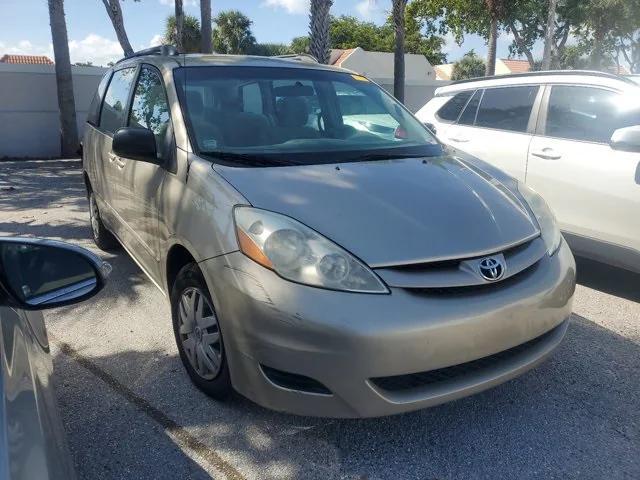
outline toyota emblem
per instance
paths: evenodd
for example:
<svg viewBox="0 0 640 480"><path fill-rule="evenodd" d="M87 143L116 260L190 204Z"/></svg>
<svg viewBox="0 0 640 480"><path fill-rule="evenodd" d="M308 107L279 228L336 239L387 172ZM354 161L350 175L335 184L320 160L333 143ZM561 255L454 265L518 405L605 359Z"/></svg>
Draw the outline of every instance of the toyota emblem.
<svg viewBox="0 0 640 480"><path fill-rule="evenodd" d="M485 280L493 282L499 280L504 276L505 270L505 265L501 258L495 257L488 257L483 259L479 263L479 271L481 275Z"/></svg>

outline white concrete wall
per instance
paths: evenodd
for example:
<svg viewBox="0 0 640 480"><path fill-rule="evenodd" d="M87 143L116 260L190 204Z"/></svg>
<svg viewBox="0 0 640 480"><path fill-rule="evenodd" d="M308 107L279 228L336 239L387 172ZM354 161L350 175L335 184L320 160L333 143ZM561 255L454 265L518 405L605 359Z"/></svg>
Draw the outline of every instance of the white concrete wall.
<svg viewBox="0 0 640 480"><path fill-rule="evenodd" d="M501 59L496 59L495 74L496 75L502 75L509 74L513 73L511 71L504 62L503 63Z"/></svg>
<svg viewBox="0 0 640 480"><path fill-rule="evenodd" d="M411 112L415 113L425 105L435 94L435 90L440 87L445 86L451 83L450 81L440 81L433 80L429 82L424 82L421 84L411 84L407 82L405 85L405 99L404 104ZM393 79L379 79L371 78L388 92L393 95Z"/></svg>
<svg viewBox="0 0 640 480"><path fill-rule="evenodd" d="M435 71L424 55L410 54L405 54L405 104L410 111L415 112L424 106L434 95L435 90L440 87L446 85L451 82L437 80ZM369 52L357 47L341 64L341 67L349 69L362 74L375 81L393 95L394 54L387 52Z"/></svg>
<svg viewBox="0 0 640 480"><path fill-rule="evenodd" d="M0 63L0 158L39 158L56 157L60 155L60 128L54 65L16 65ZM98 84L106 69L98 67L72 67L78 131L81 137L89 106Z"/></svg>
<svg viewBox="0 0 640 480"><path fill-rule="evenodd" d="M372 52L366 51L358 47L342 62L340 66L358 72L371 78L393 78L394 66L394 54L389 52ZM435 70L428 61L424 55L412 54L405 54L405 78L408 83L417 82L421 82L425 80L434 80L436 76Z"/></svg>

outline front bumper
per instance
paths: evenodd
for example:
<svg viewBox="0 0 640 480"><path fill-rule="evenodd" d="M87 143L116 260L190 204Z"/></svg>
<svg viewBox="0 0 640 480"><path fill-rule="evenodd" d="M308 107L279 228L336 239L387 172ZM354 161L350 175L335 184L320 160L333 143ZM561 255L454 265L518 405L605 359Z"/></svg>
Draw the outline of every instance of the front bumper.
<svg viewBox="0 0 640 480"><path fill-rule="evenodd" d="M553 351L565 334L575 286L575 262L565 242L553 257L546 256L529 270L501 284L497 283L486 289L431 293L393 288L390 295L371 295L329 291L288 282L237 252L205 261L200 264L218 310L233 386L242 394L265 407L303 415L338 417L368 417L394 414L428 407L475 393L515 377L536 365ZM388 383L371 380L435 370L461 364L477 366L438 382L399 389L384 389ZM310 393L278 386L265 375L261 366L311 378L325 386L331 394ZM489 357L478 369L476 360ZM510 355L499 354L509 349Z"/></svg>

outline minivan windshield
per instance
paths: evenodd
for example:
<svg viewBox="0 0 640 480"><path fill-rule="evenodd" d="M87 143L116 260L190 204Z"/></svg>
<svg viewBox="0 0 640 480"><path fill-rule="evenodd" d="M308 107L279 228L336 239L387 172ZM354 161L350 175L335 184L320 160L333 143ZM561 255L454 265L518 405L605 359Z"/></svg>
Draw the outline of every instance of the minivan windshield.
<svg viewBox="0 0 640 480"><path fill-rule="evenodd" d="M360 75L318 69L238 66L199 66L174 69L174 75L178 93L193 145L201 156L212 158L215 162L256 166L331 163L442 155L441 147L428 130L398 102L377 85Z"/></svg>

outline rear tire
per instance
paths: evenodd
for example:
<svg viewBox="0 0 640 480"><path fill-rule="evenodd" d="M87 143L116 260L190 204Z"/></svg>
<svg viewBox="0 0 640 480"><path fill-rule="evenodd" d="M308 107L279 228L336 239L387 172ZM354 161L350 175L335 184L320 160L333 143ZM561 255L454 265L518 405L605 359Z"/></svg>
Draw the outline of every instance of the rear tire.
<svg viewBox="0 0 640 480"><path fill-rule="evenodd" d="M105 226L102 221L96 200L95 195L92 191L89 194L89 201L90 221L93 239L95 244L101 249L105 251L108 251L116 249L120 247L119 243L113 235Z"/></svg>
<svg viewBox="0 0 640 480"><path fill-rule="evenodd" d="M207 285L199 268L194 262L183 267L178 274L171 292L171 307L174 333L181 360L193 383L206 394L218 400L226 399L232 391L232 387L220 325Z"/></svg>

